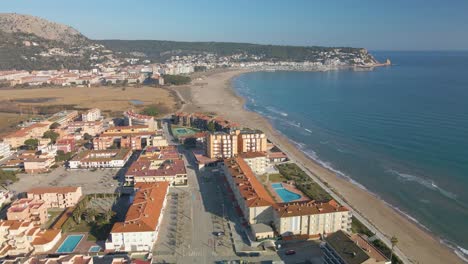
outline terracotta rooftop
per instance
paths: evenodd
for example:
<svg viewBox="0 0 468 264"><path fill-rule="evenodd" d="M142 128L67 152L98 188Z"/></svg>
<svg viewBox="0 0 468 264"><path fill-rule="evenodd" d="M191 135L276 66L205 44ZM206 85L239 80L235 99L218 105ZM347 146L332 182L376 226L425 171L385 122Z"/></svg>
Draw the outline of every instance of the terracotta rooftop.
<svg viewBox="0 0 468 264"><path fill-rule="evenodd" d="M347 207L339 205L335 200L330 200L329 202L325 203L318 202L314 201L292 202L284 203L280 203L276 204L275 209L279 217L288 217L306 215L322 214L327 213L337 212L341 212L350 211Z"/></svg>
<svg viewBox="0 0 468 264"><path fill-rule="evenodd" d="M110 233L135 232L142 232L155 231L157 227L165 198L168 190L169 184L168 182L159 182L150 184L147 183L143 184L136 184L134 188L138 189L136 193L132 204L128 210L124 222L119 222L115 223Z"/></svg>
<svg viewBox="0 0 468 264"><path fill-rule="evenodd" d="M241 155L238 155L244 159L256 158L261 157L265 157L268 155L264 152L247 152L243 153L239 154Z"/></svg>
<svg viewBox="0 0 468 264"><path fill-rule="evenodd" d="M258 180L250 168L244 160L239 157L227 159L224 162L224 163L237 186L248 207L254 207L267 206L275 204L274 200L269 194L263 185Z"/></svg>

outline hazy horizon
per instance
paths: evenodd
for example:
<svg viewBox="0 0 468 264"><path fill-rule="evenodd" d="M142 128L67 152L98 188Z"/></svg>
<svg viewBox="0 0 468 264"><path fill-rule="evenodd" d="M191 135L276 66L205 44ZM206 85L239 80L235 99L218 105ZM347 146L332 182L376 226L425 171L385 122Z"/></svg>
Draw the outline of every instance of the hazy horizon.
<svg viewBox="0 0 468 264"><path fill-rule="evenodd" d="M302 46L360 47L378 51L382 50L413 51L417 50L440 51L458 51L467 50L468 44L468 18L463 11L468 10L468 1L455 1L449 4L439 1L405 1L379 2L368 0L357 3L353 2L329 1L322 3L303 1L295 1L293 5L278 1L260 1L215 2L204 0L195 2L183 1L159 1L141 0L136 2L107 0L96 2L85 0L79 2L46 0L40 1L25 0L20 2L5 2L0 5L2 12L25 14L36 16L74 27L90 39L102 40L107 39L136 40L159 40L209 42L231 42Z"/></svg>

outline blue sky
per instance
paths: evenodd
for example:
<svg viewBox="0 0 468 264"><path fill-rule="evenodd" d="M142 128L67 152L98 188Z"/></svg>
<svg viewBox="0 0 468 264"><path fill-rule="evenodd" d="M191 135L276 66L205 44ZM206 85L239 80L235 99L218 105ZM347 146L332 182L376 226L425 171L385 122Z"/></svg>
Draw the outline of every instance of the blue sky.
<svg viewBox="0 0 468 264"><path fill-rule="evenodd" d="M170 0L1 0L0 12L13 12L38 16L57 22L73 26L91 39L146 39L196 41L220 41L291 45L311 45L363 47L373 50L468 50L468 1L464 0L340 0L326 0L322 1L310 0L268 0L235 0L230 1L216 0L196 0L190 1Z"/></svg>

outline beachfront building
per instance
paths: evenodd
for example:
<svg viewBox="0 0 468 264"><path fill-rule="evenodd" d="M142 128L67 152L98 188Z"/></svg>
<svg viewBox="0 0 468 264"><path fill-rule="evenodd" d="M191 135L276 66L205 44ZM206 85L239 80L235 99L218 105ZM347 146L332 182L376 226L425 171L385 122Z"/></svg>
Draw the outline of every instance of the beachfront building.
<svg viewBox="0 0 468 264"><path fill-rule="evenodd" d="M237 155L237 141L238 135L235 133L217 132L207 134L207 141L206 139L207 145L207 157L214 159L221 159L230 158Z"/></svg>
<svg viewBox="0 0 468 264"><path fill-rule="evenodd" d="M23 145L26 140L31 139L38 139L42 138L43 134L47 131L49 130L50 122L40 122L42 123L37 123L21 129L7 135L3 137L3 142L9 144L11 148L17 148Z"/></svg>
<svg viewBox="0 0 468 264"><path fill-rule="evenodd" d="M361 234L355 234L349 235L342 231L338 231L325 237L325 244L321 246L323 254L323 260L325 264L390 264L391 262L386 256L365 239Z"/></svg>
<svg viewBox="0 0 468 264"><path fill-rule="evenodd" d="M267 150L267 138L265 134L261 131L259 130L251 130L245 129L238 132L238 153L253 152L266 152Z"/></svg>
<svg viewBox="0 0 468 264"><path fill-rule="evenodd" d="M82 187L38 187L30 189L27 193L27 198L31 199L44 201L47 208L65 208L75 206L79 201L82 195Z"/></svg>
<svg viewBox="0 0 468 264"><path fill-rule="evenodd" d="M122 168L126 163L132 154L132 150L127 148L120 149L98 150L87 150L80 153L76 155L73 159L69 161L69 169L79 169L102 168Z"/></svg>
<svg viewBox="0 0 468 264"><path fill-rule="evenodd" d="M12 152L11 153L10 145L8 143L4 142L0 142L0 160L8 157L11 156Z"/></svg>
<svg viewBox="0 0 468 264"><path fill-rule="evenodd" d="M82 121L85 122L92 122L97 121L102 119L101 112L101 110L97 108L94 108L82 113L81 118Z"/></svg>
<svg viewBox="0 0 468 264"><path fill-rule="evenodd" d="M40 225L45 223L48 218L46 205L44 201L27 198L22 198L12 203L10 207L7 211L7 220L16 220L29 221Z"/></svg>
<svg viewBox="0 0 468 264"><path fill-rule="evenodd" d="M148 126L120 126L118 127L110 128L101 133L98 137L93 139L93 146L95 150L104 150L112 147L113 146L120 148L129 148L133 150L142 150L151 143L155 133L148 128Z"/></svg>
<svg viewBox="0 0 468 264"><path fill-rule="evenodd" d="M177 150L175 146L169 146L165 147L147 147L135 162L133 162L127 171L125 177L125 182L127 186L131 186L135 184L142 183L168 182L172 185L187 185L188 181L187 174L184 162Z"/></svg>
<svg viewBox="0 0 468 264"><path fill-rule="evenodd" d="M149 116L135 113L133 110L129 110L125 112L124 113L125 121L125 125L128 126L147 126L150 131L154 131L158 129L158 127L157 122L153 116Z"/></svg>
<svg viewBox="0 0 468 264"><path fill-rule="evenodd" d="M336 232L340 230L349 231L351 227L351 213L348 208L340 205L335 200L331 200L327 202L305 201L282 203L277 203L274 210L275 216L275 225L276 229L281 236L287 236L298 235L310 238L318 238L322 235Z"/></svg>
<svg viewBox="0 0 468 264"><path fill-rule="evenodd" d="M239 157L234 158L225 159L223 168L224 170L224 174L237 202L238 209L242 212L245 220L251 225L260 223L269 224L273 221L273 206L275 202L263 185L255 176L251 169L243 159Z"/></svg>
<svg viewBox="0 0 468 264"><path fill-rule="evenodd" d="M265 152L247 152L245 153L240 153L239 155L249 166L253 172L257 175L260 175L265 174L269 165L269 161Z"/></svg>
<svg viewBox="0 0 468 264"><path fill-rule="evenodd" d="M169 187L168 181L148 184L139 184L135 185L136 191L132 204L128 210L124 221L115 223L112 228L109 238L105 243L106 250L117 251L151 251L158 237L159 227L162 220L166 203L166 197Z"/></svg>

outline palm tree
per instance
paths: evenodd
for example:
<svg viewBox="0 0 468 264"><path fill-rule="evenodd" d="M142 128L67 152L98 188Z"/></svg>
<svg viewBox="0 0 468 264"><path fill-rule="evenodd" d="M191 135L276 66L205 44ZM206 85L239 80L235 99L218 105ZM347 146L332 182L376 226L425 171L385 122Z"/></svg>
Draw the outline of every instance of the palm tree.
<svg viewBox="0 0 468 264"><path fill-rule="evenodd" d="M397 244L398 242L398 238L396 236L392 236L390 240L392 246L391 249L391 253L390 260L392 264L393 262L393 256L394 248Z"/></svg>
<svg viewBox="0 0 468 264"><path fill-rule="evenodd" d="M72 214L74 221L78 224L82 223L81 222L82 211L80 207L79 207L75 208L75 209Z"/></svg>

